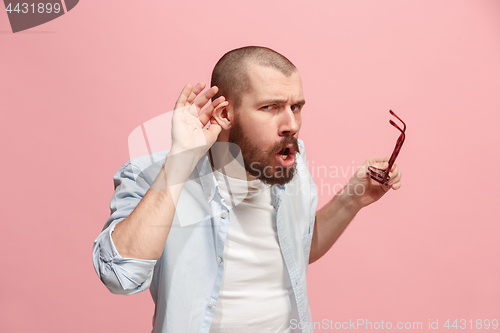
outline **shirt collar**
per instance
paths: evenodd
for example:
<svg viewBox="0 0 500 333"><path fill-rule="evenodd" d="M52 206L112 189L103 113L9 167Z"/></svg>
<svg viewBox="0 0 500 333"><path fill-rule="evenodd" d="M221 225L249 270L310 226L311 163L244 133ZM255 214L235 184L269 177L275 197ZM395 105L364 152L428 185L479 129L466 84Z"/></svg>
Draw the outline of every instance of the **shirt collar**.
<svg viewBox="0 0 500 333"><path fill-rule="evenodd" d="M208 150L200 160L197 164L196 168L197 174L198 172L197 178L200 183L206 198L208 202L212 201L219 186L216 178L213 173ZM281 196L285 189L285 185L273 185L271 189L272 205L276 209L277 209L281 200Z"/></svg>
<svg viewBox="0 0 500 333"><path fill-rule="evenodd" d="M199 161L196 167L196 170L198 174L197 177L200 183L206 198L209 203L213 198L214 198L218 185L214 175L213 176L212 168L207 151Z"/></svg>

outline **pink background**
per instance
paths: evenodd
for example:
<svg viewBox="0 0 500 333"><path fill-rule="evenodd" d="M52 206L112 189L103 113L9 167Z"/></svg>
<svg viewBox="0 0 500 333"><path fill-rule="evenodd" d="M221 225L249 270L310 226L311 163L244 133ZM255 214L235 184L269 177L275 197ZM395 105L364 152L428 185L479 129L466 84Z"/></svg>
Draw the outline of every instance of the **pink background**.
<svg viewBox="0 0 500 333"><path fill-rule="evenodd" d="M390 154L399 133L388 124L390 108L407 121L407 140L397 161L403 173L403 187L362 211L329 253L309 268L309 293L314 320L392 322L421 321L426 332L429 320L439 320L440 331L446 319L500 319L499 165L500 77L500 1L398 1L282 1L125 1L85 1L55 21L12 35L5 11L0 11L0 134L2 186L0 248L2 255L0 282L0 332L149 332L154 307L148 292L128 297L112 295L100 282L92 266L92 245L109 215L108 203L113 191L112 175L128 158L127 138L133 129L148 120L170 110L185 82L208 81L214 64L229 49L252 44L268 46L288 56L301 71L306 101L301 138L305 141L311 168L320 166L333 167L349 172L369 157ZM347 181L340 171L340 177L316 176L322 206L332 196L331 188Z"/></svg>

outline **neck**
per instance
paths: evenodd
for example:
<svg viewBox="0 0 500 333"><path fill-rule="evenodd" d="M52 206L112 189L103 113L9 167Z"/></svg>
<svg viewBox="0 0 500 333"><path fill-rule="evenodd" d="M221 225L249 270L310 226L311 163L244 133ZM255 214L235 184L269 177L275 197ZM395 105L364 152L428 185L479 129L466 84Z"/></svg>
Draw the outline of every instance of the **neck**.
<svg viewBox="0 0 500 333"><path fill-rule="evenodd" d="M225 141L216 141L209 150L209 155L212 167L214 169L229 177L239 179L245 179L249 181L256 179L245 170L244 163L241 151L236 144Z"/></svg>

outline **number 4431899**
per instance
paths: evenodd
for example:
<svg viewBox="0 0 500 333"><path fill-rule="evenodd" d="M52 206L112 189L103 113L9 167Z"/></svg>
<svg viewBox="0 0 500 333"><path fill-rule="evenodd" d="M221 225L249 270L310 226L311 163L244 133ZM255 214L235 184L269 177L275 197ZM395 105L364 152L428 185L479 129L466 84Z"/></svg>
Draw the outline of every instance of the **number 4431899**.
<svg viewBox="0 0 500 333"><path fill-rule="evenodd" d="M450 328L461 329L468 329L466 328L473 329L497 329L499 325L498 324L498 320L496 319L491 320L487 319L476 319L475 321L472 319L469 320L461 319L460 320L456 319L450 324L450 319L448 319L443 326L444 327L450 329Z"/></svg>
<svg viewBox="0 0 500 333"><path fill-rule="evenodd" d="M58 3L38 3L36 7L34 3L29 4L27 3L17 3L13 9L13 4L9 3L5 10L9 13L15 12L16 13L37 13L41 14L46 13L59 13L61 10L61 5Z"/></svg>

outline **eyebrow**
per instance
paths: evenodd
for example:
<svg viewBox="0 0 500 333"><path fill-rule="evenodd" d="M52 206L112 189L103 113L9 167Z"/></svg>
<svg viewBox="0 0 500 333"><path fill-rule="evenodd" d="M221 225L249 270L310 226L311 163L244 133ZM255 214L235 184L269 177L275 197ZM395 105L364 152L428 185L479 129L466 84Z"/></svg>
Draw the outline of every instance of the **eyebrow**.
<svg viewBox="0 0 500 333"><path fill-rule="evenodd" d="M270 99L268 100L264 100L257 103L258 105L262 105L279 104L284 104L288 101L285 99ZM293 104L294 105L298 105L302 106L305 104L305 100L303 99Z"/></svg>

